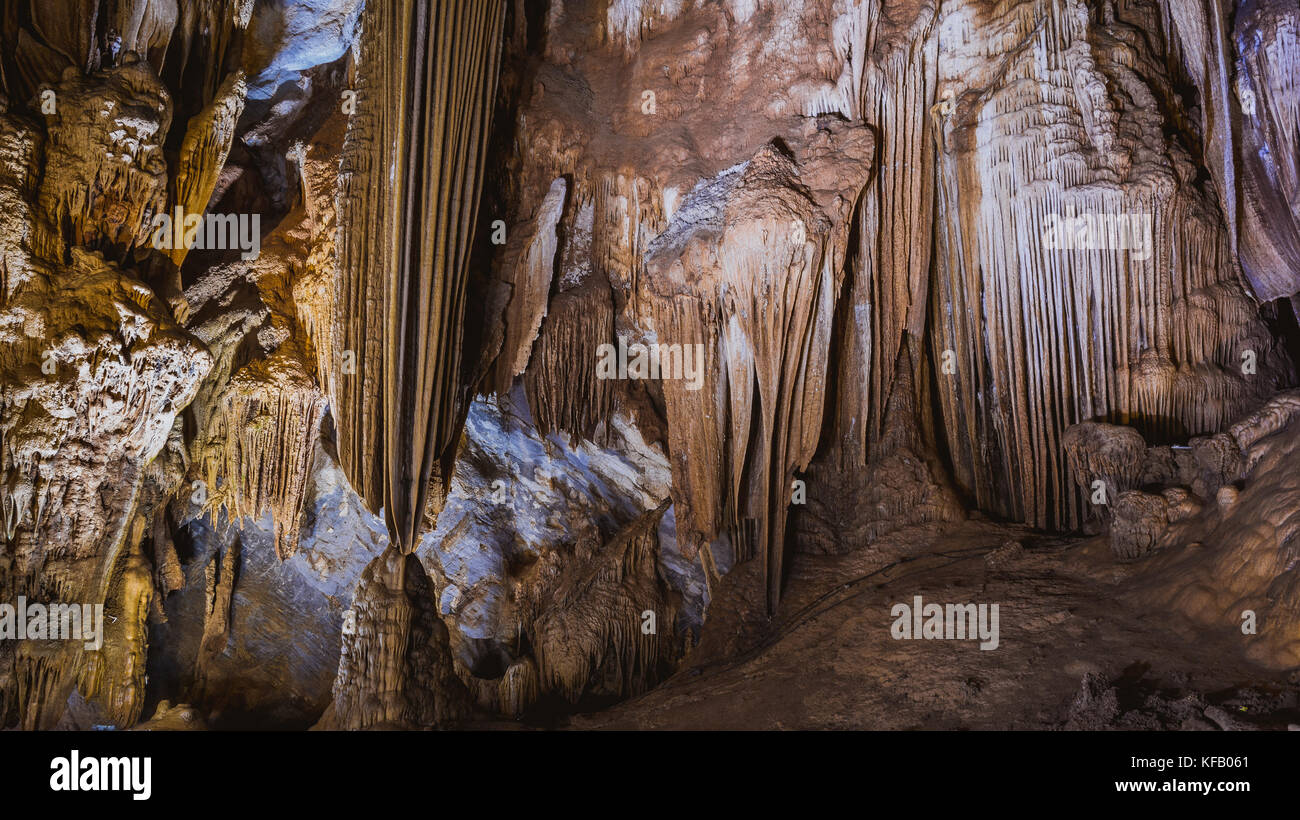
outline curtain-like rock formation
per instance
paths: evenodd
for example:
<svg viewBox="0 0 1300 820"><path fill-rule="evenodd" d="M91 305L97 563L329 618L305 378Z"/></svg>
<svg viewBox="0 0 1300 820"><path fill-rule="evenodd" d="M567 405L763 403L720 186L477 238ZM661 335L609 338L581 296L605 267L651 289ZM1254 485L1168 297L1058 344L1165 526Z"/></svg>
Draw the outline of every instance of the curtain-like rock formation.
<svg viewBox="0 0 1300 820"><path fill-rule="evenodd" d="M357 115L350 123L344 158L337 286L334 306L332 344L354 356L355 371L327 373L326 378L339 435L339 451L346 474L376 511L382 507L396 545L409 554L425 524L426 503L438 504L445 488L429 484L449 470L467 397L460 380L462 319L469 252L478 226L479 183L499 60L502 3L439 3L429 5L371 4L363 21Z"/></svg>
<svg viewBox="0 0 1300 820"><path fill-rule="evenodd" d="M779 600L785 549L785 524L794 472L808 466L819 437L833 307L840 288L850 217L866 175L873 144L868 131L810 130L802 170L774 146L765 146L752 158L690 192L664 231L646 249L644 270L635 302L638 325L659 344L681 345L684 358L702 349L703 385L669 377L663 383L670 449L673 454L678 532L701 549L727 528L740 556L760 555L766 568L768 608Z"/></svg>
<svg viewBox="0 0 1300 820"><path fill-rule="evenodd" d="M1195 166L1176 137L1167 137L1160 107L1172 94L1161 66L1137 31L1154 9L1138 3L1121 9L1055 0L1023 3L945 3L940 16L939 100L933 111L939 150L940 251L933 305L935 369L947 360L955 364L937 383L955 477L981 507L1043 527L1077 528L1085 502L1069 481L1060 437L1066 426L1084 420L1132 422L1154 435L1174 437L1214 431L1285 382L1291 367L1239 283L1221 212L1197 182Z"/></svg>

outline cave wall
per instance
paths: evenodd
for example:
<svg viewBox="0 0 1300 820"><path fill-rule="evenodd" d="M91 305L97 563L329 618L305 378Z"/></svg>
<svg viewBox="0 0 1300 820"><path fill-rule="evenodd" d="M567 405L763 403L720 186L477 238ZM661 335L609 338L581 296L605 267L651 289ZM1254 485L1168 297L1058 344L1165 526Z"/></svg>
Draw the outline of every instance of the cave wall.
<svg viewBox="0 0 1300 820"><path fill-rule="evenodd" d="M760 620L778 611L793 552L842 553L912 525L954 523L974 512L1061 533L1108 526L1125 559L1138 543L1180 544L1183 520L1228 531L1237 515L1202 504L1224 482L1147 466L1149 450L1175 445L1208 455L1291 385L1300 247L1295 6L1286 0L723 0L573 0L406 4L344 0L136 0L51 4L0 1L0 384L0 501L4 522L0 598L102 603L114 619L99 653L55 641L0 642L0 724L45 729L64 719L121 726L194 708L210 726L412 727L610 702L653 687L692 650L725 575L741 566L729 604ZM160 247L154 218L177 210L258 218L257 249ZM1258 573L1232 565L1213 594L1167 593L1194 615L1273 589L1281 625L1295 607L1286 568L1269 559ZM1231 475L1284 526L1290 491L1273 474L1291 450L1282 425ZM662 345L680 352L676 373L610 372L608 354ZM1232 547L1243 567L1276 544L1263 537ZM1292 644L1269 637L1254 650L1264 660L1294 656ZM1090 499L1099 478L1122 503L1100 509Z"/></svg>

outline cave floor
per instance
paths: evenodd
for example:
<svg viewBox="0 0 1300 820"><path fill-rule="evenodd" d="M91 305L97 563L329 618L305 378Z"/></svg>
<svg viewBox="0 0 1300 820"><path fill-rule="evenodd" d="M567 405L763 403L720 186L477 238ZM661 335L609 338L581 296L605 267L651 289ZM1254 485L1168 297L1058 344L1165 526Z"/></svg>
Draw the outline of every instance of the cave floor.
<svg viewBox="0 0 1300 820"><path fill-rule="evenodd" d="M572 716L566 726L576 729L1004 729L1083 728L1156 729L1284 728L1300 722L1300 691L1295 675L1259 667L1243 657L1238 624L1209 629L1170 612L1153 611L1133 602L1145 581L1140 565L1116 563L1103 540L1053 538L974 519L944 530L913 527L845 555L797 555L778 616L755 629L710 619L699 645L676 674L648 693L603 711ZM984 652L974 640L895 640L891 634L893 604L911 602L916 594L928 603L999 603L999 648ZM1011 539L1023 546L1000 550Z"/></svg>

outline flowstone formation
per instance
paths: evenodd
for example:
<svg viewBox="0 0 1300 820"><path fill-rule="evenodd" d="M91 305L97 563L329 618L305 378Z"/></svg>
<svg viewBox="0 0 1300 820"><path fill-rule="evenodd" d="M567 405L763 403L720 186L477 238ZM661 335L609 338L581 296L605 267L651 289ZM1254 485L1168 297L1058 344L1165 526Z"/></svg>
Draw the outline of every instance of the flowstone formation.
<svg viewBox="0 0 1300 820"><path fill-rule="evenodd" d="M944 49L933 119L940 150L939 190L941 214L934 309L936 351L952 351L956 377L937 381L955 477L981 507L1045 528L1076 529L1087 503L1069 482L1060 439L1066 427L1079 421L1133 422L1155 437L1176 438L1216 431L1259 403L1291 376L1291 364L1243 288L1219 206L1201 184L1195 164L1161 112L1173 95L1160 58L1138 32L1155 22L1157 7L1140 3L1091 9L1082 3L945 4L939 24Z"/></svg>
<svg viewBox="0 0 1300 820"><path fill-rule="evenodd" d="M0 8L0 603L50 607L20 631L0 608L0 728L401 729L582 723L669 725L666 702L717 719L721 726L757 703L801 725L914 725L908 708L872 723L835 688L891 694L897 680L853 674L898 667L943 689L936 671L874 633L875 592L901 595L907 577L1005 596L1004 664L965 675L950 711L993 697L1024 726L1013 688L1038 632L1068 636L1069 726L1107 725L1122 669L1093 669L1089 642L1115 639L1070 614L1096 605L1149 614L1175 636L1193 623L1222 657L1281 673L1300 665L1295 538L1300 274L1300 9L1293 0L159 0L14 2ZM785 664L825 673L814 687L737 700L735 686L771 687ZM1200 668L1208 651L1170 639L1169 663ZM1051 608L1084 588L1097 599Z"/></svg>

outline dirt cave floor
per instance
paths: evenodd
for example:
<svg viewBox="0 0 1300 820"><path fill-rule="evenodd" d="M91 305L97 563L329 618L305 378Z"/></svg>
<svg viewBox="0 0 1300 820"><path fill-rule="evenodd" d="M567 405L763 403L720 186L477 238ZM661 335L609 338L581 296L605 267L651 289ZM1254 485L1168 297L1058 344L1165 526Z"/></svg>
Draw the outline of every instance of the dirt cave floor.
<svg viewBox="0 0 1300 820"><path fill-rule="evenodd" d="M674 676L643 695L603 711L572 716L562 724L574 729L1178 729L1199 730L1300 728L1300 674L1262 668L1243 656L1239 623L1209 629L1173 612L1153 611L1136 603L1145 580L1142 564L1117 564L1103 539L1062 539L976 519L943 528L912 527L845 555L796 555L778 616L742 624L710 619L698 646ZM978 640L895 640L891 635L893 605L912 602L917 594L927 603L999 603L999 647L982 652Z"/></svg>

